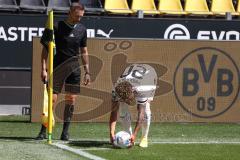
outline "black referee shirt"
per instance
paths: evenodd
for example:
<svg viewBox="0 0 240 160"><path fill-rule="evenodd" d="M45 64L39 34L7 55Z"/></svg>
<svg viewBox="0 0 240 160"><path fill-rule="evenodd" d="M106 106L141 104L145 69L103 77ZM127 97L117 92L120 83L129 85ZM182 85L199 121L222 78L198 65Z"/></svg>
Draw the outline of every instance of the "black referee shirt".
<svg viewBox="0 0 240 160"><path fill-rule="evenodd" d="M75 56L79 56L79 48L82 47L86 47L87 45L87 34L85 26L79 23L74 25L71 25L64 21L59 21L57 26L54 26L54 32L56 48L56 54L54 57L55 66L65 61L66 60ZM48 48L48 43L51 39L51 32L50 30L46 28L43 33L43 35L41 38L41 43L47 50Z"/></svg>

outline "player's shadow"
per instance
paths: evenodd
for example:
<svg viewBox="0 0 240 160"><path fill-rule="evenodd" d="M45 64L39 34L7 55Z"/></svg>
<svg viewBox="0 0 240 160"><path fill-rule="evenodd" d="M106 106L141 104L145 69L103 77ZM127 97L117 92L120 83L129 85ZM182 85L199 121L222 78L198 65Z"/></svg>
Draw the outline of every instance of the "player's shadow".
<svg viewBox="0 0 240 160"><path fill-rule="evenodd" d="M9 137L5 136L7 137L0 137L0 141L3 140L8 140L21 141L32 141L35 139L32 137Z"/></svg>
<svg viewBox="0 0 240 160"><path fill-rule="evenodd" d="M81 147L86 148L97 147L108 148L112 148L112 146L109 142L105 141L101 141L87 140L84 140L80 141L71 141L67 144L70 146Z"/></svg>

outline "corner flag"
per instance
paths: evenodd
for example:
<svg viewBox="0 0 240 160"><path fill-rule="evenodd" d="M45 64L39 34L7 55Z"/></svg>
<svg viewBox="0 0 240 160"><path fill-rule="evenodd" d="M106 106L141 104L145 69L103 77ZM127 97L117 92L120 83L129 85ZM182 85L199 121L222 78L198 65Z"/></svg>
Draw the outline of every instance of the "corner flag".
<svg viewBox="0 0 240 160"><path fill-rule="evenodd" d="M48 144L51 144L52 142L52 131L53 123L52 125L53 119L53 113L52 109L53 105L52 102L53 96L52 98L53 92L53 56L55 49L54 38L53 17L53 12L52 10L48 12L48 16L47 27L51 32L51 39L48 44L48 53L49 55L48 66L49 64L48 68L49 72L48 73L49 80L48 95L48 114L49 112L48 121Z"/></svg>

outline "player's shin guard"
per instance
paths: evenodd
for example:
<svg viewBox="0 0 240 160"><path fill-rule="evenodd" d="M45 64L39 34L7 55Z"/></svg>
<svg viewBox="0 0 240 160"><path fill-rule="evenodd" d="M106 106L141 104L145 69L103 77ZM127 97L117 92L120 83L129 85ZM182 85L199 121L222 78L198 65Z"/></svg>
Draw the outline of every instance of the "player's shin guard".
<svg viewBox="0 0 240 160"><path fill-rule="evenodd" d="M150 128L151 116L150 104L151 103L147 102L145 108L144 123L143 121L142 128L142 138L148 138L149 128Z"/></svg>
<svg viewBox="0 0 240 160"><path fill-rule="evenodd" d="M129 107L126 103L120 102L119 111L120 115L119 113L119 117L122 125L123 130L129 133L130 134L132 134L131 121L131 115L129 111Z"/></svg>
<svg viewBox="0 0 240 160"><path fill-rule="evenodd" d="M73 114L74 109L74 105L67 104L65 105L64 114L64 121L62 135L68 135L68 131L70 124Z"/></svg>

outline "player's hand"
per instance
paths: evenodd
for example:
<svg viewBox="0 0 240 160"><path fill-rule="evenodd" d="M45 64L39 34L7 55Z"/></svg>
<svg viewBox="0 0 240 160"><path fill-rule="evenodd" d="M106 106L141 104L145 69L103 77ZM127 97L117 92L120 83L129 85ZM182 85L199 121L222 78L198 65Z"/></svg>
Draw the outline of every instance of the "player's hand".
<svg viewBox="0 0 240 160"><path fill-rule="evenodd" d="M43 82L47 82L47 77L48 79L47 75L47 72L44 68L41 73L41 78Z"/></svg>
<svg viewBox="0 0 240 160"><path fill-rule="evenodd" d="M110 134L110 143L113 144L115 143L113 143L115 139L115 135L114 134Z"/></svg>
<svg viewBox="0 0 240 160"><path fill-rule="evenodd" d="M91 81L90 76L89 72L88 74L87 72L84 76L84 85L89 85Z"/></svg>
<svg viewBox="0 0 240 160"><path fill-rule="evenodd" d="M135 145L134 144L136 136L133 134L132 134L130 138L131 143L131 147Z"/></svg>

